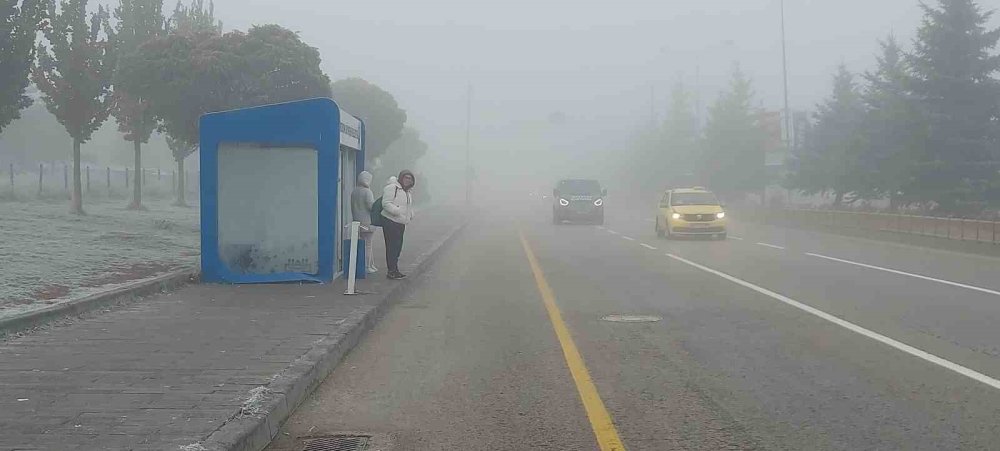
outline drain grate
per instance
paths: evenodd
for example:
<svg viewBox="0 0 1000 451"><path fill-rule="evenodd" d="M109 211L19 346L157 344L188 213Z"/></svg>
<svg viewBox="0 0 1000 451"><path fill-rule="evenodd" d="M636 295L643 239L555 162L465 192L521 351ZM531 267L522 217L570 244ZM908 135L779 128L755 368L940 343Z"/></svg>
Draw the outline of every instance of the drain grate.
<svg viewBox="0 0 1000 451"><path fill-rule="evenodd" d="M334 435L332 436L320 437L307 440L303 451L363 451L367 450L372 436L354 435Z"/></svg>

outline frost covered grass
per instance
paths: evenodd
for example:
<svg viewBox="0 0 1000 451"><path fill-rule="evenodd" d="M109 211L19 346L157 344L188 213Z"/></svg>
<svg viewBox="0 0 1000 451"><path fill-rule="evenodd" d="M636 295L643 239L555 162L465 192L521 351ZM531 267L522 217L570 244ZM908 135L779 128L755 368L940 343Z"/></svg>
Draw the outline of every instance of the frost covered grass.
<svg viewBox="0 0 1000 451"><path fill-rule="evenodd" d="M0 166L0 202L10 201L33 202L60 202L68 200L71 181L62 163L44 165L42 183L40 188L38 167L15 171L13 186L10 182L10 169L6 166ZM110 173L104 168L92 167L90 171L91 182L88 190L86 171L81 173L84 196L87 201L127 201L131 199L135 177L134 172L127 175L124 168L110 168ZM176 181L173 171L148 169L144 172L143 193L143 200L166 201L174 197ZM186 188L188 199L194 199L198 192L197 171L189 171L187 175ZM125 184L127 176L130 184Z"/></svg>
<svg viewBox="0 0 1000 451"><path fill-rule="evenodd" d="M127 200L89 198L85 197L86 216L69 215L66 201L48 202L38 199L0 198L0 317L41 307L101 291L127 283L150 278L171 271L197 265L199 252L199 211L197 207L173 207L168 200L151 199L145 202L148 211L131 211L126 209Z"/></svg>

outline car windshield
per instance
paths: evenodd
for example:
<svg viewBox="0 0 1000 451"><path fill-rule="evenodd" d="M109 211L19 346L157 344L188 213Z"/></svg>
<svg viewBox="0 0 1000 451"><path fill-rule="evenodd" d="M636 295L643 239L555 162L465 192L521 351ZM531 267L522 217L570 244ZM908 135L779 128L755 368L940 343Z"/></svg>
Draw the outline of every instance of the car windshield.
<svg viewBox="0 0 1000 451"><path fill-rule="evenodd" d="M557 189L560 193L572 195L575 194L598 194L601 190L600 184L595 180L564 180L559 183Z"/></svg>
<svg viewBox="0 0 1000 451"><path fill-rule="evenodd" d="M675 193L672 195L671 202L672 206L706 205L721 205L717 198L713 193Z"/></svg>

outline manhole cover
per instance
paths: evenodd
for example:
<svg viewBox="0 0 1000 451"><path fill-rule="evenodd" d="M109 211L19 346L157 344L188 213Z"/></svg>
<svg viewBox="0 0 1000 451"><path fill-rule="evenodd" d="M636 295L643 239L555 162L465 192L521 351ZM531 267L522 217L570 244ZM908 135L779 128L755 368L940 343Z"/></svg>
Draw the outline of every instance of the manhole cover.
<svg viewBox="0 0 1000 451"><path fill-rule="evenodd" d="M660 321L663 319L657 316L643 315L609 315L602 318L603 321L627 323L656 322Z"/></svg>
<svg viewBox="0 0 1000 451"><path fill-rule="evenodd" d="M307 440L303 451L362 451L367 450L371 437L359 435L332 435L334 436L320 437Z"/></svg>

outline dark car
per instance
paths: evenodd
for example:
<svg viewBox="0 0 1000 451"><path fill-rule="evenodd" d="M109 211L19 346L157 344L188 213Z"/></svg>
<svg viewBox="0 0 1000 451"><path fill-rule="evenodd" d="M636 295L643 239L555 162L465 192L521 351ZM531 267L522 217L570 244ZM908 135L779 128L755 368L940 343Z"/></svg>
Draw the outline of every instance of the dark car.
<svg viewBox="0 0 1000 451"><path fill-rule="evenodd" d="M602 187L598 181L585 179L567 179L559 181L553 192L553 224L559 224L565 221L583 221L598 224L604 224L604 199L608 191Z"/></svg>

